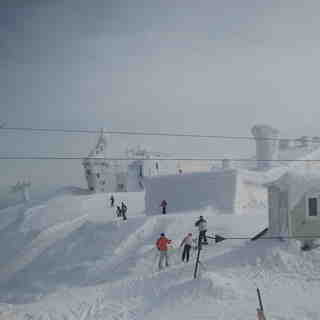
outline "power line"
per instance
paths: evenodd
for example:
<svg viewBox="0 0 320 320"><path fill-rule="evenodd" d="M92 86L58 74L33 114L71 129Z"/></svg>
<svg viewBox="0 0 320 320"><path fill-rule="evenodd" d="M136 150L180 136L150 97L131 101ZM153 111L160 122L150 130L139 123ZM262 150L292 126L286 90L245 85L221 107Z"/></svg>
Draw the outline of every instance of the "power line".
<svg viewBox="0 0 320 320"><path fill-rule="evenodd" d="M270 159L262 160L243 158L145 158L123 157L99 157L77 156L0 156L0 160L81 160L86 159L95 160L118 161L127 161L131 160L150 161L158 160L165 161L218 161L229 160L235 162L305 162L309 163L316 162L320 162L320 159Z"/></svg>
<svg viewBox="0 0 320 320"><path fill-rule="evenodd" d="M43 132L52 133L82 134L97 134L102 132L106 134L115 135L147 136L172 137L198 138L207 139L213 139L236 140L255 140L284 141L301 141L301 137L299 138L258 138L246 136L237 136L215 135L209 135L182 133L155 132L137 131L126 131L104 130L76 129L69 129L47 128L15 127L0 127L0 130L15 131ZM320 143L320 139L315 141L314 139L304 139L303 142Z"/></svg>

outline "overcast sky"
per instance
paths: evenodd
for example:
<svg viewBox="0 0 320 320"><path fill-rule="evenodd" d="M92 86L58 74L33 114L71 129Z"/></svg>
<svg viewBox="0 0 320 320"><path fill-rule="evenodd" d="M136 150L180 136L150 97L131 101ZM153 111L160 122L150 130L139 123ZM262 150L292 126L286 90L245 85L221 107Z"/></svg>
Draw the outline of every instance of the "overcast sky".
<svg viewBox="0 0 320 320"><path fill-rule="evenodd" d="M100 129L163 132L177 132L226 135L250 135L250 128L257 123L265 123L279 129L282 136L320 135L319 123L319 58L320 2L311 0L270 0L266 1L248 0L76 0L7 0L0 3L0 118L10 127L26 127L88 129ZM96 140L96 135L73 135L0 132L1 155L86 155ZM1 185L14 184L20 177L29 177L36 184L62 184L81 185L85 182L80 162L26 161L1 161ZM158 151L197 155L209 154L219 157L244 155L254 151L254 143L202 141L187 139L153 139L140 141ZM112 136L110 155L120 152L125 146L139 143L139 139Z"/></svg>

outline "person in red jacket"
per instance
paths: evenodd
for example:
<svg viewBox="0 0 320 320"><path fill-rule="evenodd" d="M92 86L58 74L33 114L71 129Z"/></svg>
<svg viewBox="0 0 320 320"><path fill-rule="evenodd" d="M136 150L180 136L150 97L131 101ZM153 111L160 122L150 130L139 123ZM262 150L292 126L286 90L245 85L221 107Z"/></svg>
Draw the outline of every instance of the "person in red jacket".
<svg viewBox="0 0 320 320"><path fill-rule="evenodd" d="M172 243L170 242L172 241L167 238L166 238L164 233L161 233L161 235L156 242L156 246L160 253L159 262L158 266L160 271L163 267L163 262L165 259L165 264L167 268L169 266L168 255L168 244Z"/></svg>

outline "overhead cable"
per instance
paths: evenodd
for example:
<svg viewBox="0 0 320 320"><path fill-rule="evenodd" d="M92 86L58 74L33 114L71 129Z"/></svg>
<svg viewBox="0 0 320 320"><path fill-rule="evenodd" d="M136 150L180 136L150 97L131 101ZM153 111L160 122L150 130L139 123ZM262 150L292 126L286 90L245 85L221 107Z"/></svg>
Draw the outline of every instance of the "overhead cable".
<svg viewBox="0 0 320 320"><path fill-rule="evenodd" d="M145 161L163 160L164 161L221 161L228 160L236 162L297 162L306 162L310 163L315 162L319 162L320 159L270 159L262 160L243 158L160 158L156 157L152 158L146 158L124 157L99 157L77 156L0 156L0 160L79 160L86 159L95 160L118 161L136 160Z"/></svg>
<svg viewBox="0 0 320 320"><path fill-rule="evenodd" d="M0 130L15 131L20 131L56 133L79 134L96 134L101 133L113 135L143 136L175 137L195 138L208 139L213 139L236 140L255 140L286 141L300 141L302 137L298 138L276 138L243 136L237 136L215 135L206 135L194 133L180 133L158 132L136 131L128 131L106 130L101 130L79 129L70 129L48 128L43 128L21 127L0 127ZM305 142L320 143L320 138L316 140L314 139L307 139L307 138L302 141Z"/></svg>

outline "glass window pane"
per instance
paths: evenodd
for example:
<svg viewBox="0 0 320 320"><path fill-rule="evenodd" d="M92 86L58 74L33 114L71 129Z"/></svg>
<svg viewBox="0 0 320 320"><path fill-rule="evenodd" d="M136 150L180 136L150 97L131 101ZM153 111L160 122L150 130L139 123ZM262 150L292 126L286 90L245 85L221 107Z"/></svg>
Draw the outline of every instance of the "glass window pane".
<svg viewBox="0 0 320 320"><path fill-rule="evenodd" d="M309 216L317 216L317 198L309 198L308 201L308 210Z"/></svg>

